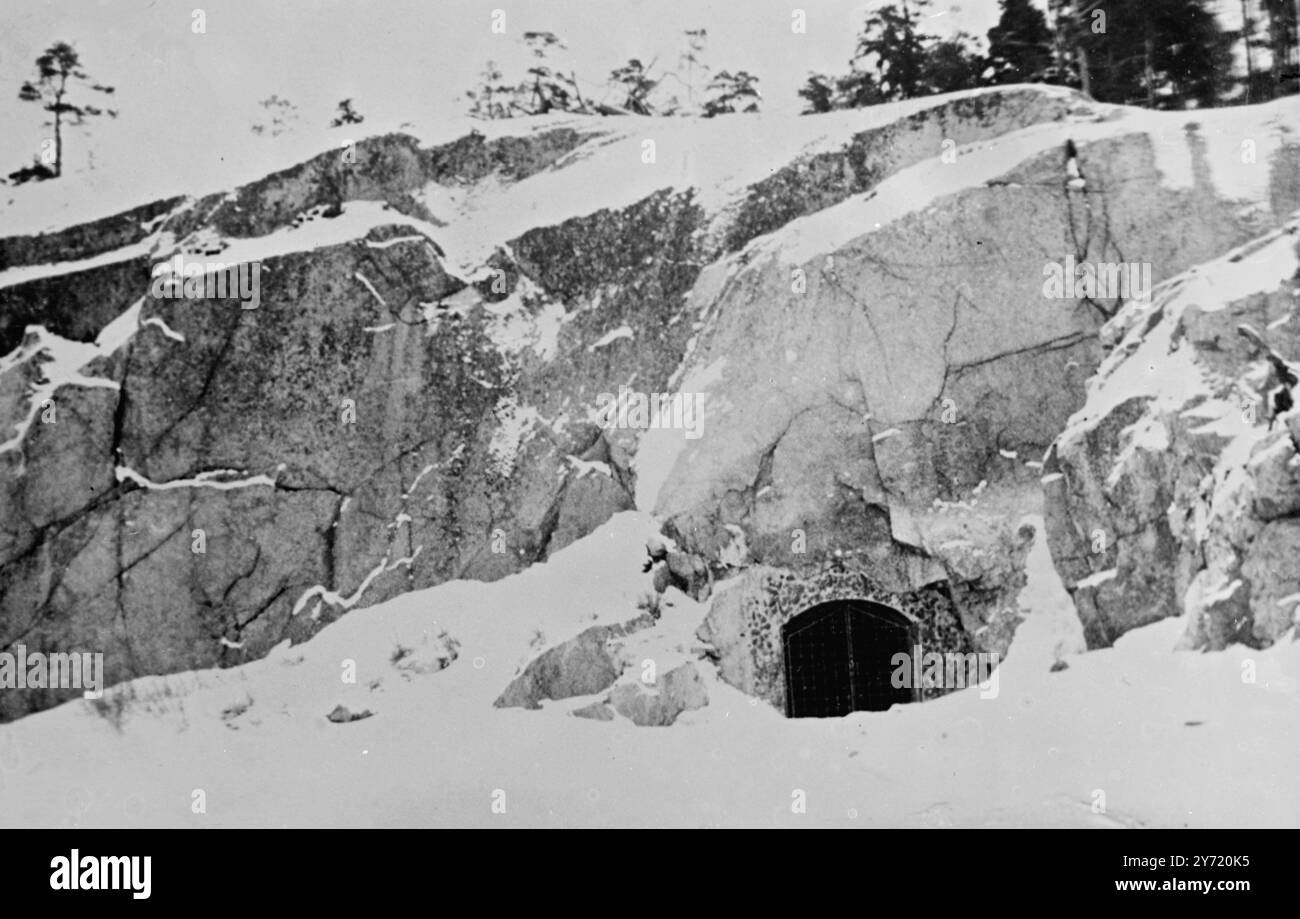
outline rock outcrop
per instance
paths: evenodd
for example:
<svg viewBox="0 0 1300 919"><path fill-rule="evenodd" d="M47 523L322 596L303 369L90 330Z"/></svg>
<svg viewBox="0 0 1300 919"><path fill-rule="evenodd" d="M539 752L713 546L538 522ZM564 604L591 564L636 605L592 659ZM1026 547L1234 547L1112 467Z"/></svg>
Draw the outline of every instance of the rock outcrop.
<svg viewBox="0 0 1300 919"><path fill-rule="evenodd" d="M672 725L682 713L702 708L708 704L708 695L696 664L684 663L669 671L649 686L642 680L620 681L604 699L573 711L573 716L602 721L613 721L616 714L641 727L660 727Z"/></svg>
<svg viewBox="0 0 1300 919"><path fill-rule="evenodd" d="M1054 122L1010 130L994 140L966 144L882 178L872 191L791 221L706 268L690 293L701 327L674 384L704 403L703 437L690 441L651 431L637 458L639 502L646 491L685 549L806 572L830 554L856 559L887 592L903 593L947 583L968 633L1007 634L994 622L1023 585L1017 521L1040 508L1040 460L1084 397L1084 383L1102 355L1098 330L1127 300L1120 294L1052 300L1044 278L1054 265L1140 263L1158 284L1282 221L1300 200L1293 170L1298 149L1273 126L1219 113L1143 115L1079 103ZM1067 138L1076 143L1088 182L1084 191L1067 188L1060 155ZM1242 140L1266 138L1269 155L1243 164ZM645 460L659 463L659 483L646 482ZM1117 430L1094 434L1105 443Z"/></svg>
<svg viewBox="0 0 1300 919"><path fill-rule="evenodd" d="M543 700L558 700L595 694L612 686L622 673L629 662L621 653L626 635L652 627L655 619L648 614L623 624L591 627L573 638L548 649L529 662L495 702L496 707L520 707L537 709Z"/></svg>
<svg viewBox="0 0 1300 919"><path fill-rule="evenodd" d="M1274 119L1291 101L1232 116L1137 113L1089 103L1064 89L1016 86L802 119L543 119L426 148L405 134L359 141L350 160L334 151L225 194L162 200L86 225L0 243L0 646L103 650L108 680L245 662L286 638L297 642L351 609L454 578L498 579L546 557L633 504L662 514L683 548L723 570L760 562L794 569L846 551L895 593L944 582L967 633L1000 634L996 613L1016 584L1018 541L1005 523L1037 500L1036 473L1025 466L1082 403L1082 382L1101 357L1095 333L1115 303L1054 303L1041 298L1043 261L1142 254L1161 280L1236 245L1299 205L1292 156ZM174 257L260 266L260 306L245 311L237 299L153 297L151 269ZM599 406L622 385L643 393L702 394L697 439L679 429L613 425ZM1258 148L1257 181L1244 196L1222 190L1225 149L1238 150L1242 123ZM1086 199L1064 189L1060 149L1073 137L1090 182ZM0 696L0 718L12 718L63 698L55 692Z"/></svg>
<svg viewBox="0 0 1300 919"><path fill-rule="evenodd" d="M655 593L661 595L670 587L676 588L697 602L707 600L712 588L712 578L707 563L702 557L673 549L669 550L662 540L654 539L647 546L648 559L644 567L652 574L652 585Z"/></svg>
<svg viewBox="0 0 1300 919"><path fill-rule="evenodd" d="M1187 616L1186 646L1218 650L1233 642L1266 647L1292 629L1300 596L1300 418L1294 410L1274 419L1264 391L1269 368L1257 348L1237 331L1243 325L1263 331L1270 346L1288 360L1300 357L1300 214L1290 224L1167 282L1148 306L1130 304L1102 330L1110 352L1089 387L1088 400L1055 444L1045 474L1048 535L1055 563L1074 598L1090 648L1108 646L1123 632L1165 616Z"/></svg>

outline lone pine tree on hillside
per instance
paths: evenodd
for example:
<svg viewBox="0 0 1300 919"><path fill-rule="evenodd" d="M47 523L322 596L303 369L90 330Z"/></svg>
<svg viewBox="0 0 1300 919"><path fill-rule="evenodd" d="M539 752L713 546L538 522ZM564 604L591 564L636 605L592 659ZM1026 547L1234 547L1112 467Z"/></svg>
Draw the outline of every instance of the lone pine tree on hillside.
<svg viewBox="0 0 1300 919"><path fill-rule="evenodd" d="M86 117L106 114L116 118L116 111L101 109L92 105L78 105L69 100L69 94L81 83L92 91L107 94L115 92L113 87L92 83L82 68L78 52L67 42L57 42L35 60L39 75L35 81L25 81L19 92L19 100L41 103L44 110L53 114L53 121L45 123L54 127L53 162L42 161L48 172L47 179L62 175L63 155L63 126L66 117L73 126L81 125Z"/></svg>

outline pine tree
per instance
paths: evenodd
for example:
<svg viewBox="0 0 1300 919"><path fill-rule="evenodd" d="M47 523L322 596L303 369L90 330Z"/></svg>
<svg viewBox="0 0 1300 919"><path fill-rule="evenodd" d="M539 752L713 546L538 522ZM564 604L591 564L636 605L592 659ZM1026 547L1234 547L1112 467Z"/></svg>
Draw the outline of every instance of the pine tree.
<svg viewBox="0 0 1300 919"><path fill-rule="evenodd" d="M710 83L707 89L711 94L704 104L704 117L713 117L720 114L740 112L758 112L761 95L757 88L758 78L746 71L737 71L734 75L723 69Z"/></svg>
<svg viewBox="0 0 1300 919"><path fill-rule="evenodd" d="M364 122L364 116L359 115L353 108L352 100L349 98L339 101L337 108L337 113L330 123L330 127L339 127L345 124L358 124Z"/></svg>
<svg viewBox="0 0 1300 919"><path fill-rule="evenodd" d="M1205 0L1108 0L1104 7L1072 7L1088 13L1083 20L1071 13L1059 21L1079 68L1081 84L1099 101L1165 108L1183 108L1191 104L1215 105L1231 72L1230 37L1224 34Z"/></svg>
<svg viewBox="0 0 1300 919"><path fill-rule="evenodd" d="M836 108L854 108L870 106L888 101L886 94L882 89L877 75L873 72L855 66L849 72L836 80Z"/></svg>
<svg viewBox="0 0 1300 919"><path fill-rule="evenodd" d="M952 92L980 85L982 81L982 73L987 67L986 59L970 51L973 36L960 32L948 39L934 42L928 46L921 73L922 95Z"/></svg>
<svg viewBox="0 0 1300 919"><path fill-rule="evenodd" d="M73 127L81 125L85 118L106 114L116 118L116 111L101 109L91 105L76 105L68 99L76 83L87 84L90 79L82 69L78 52L67 42L57 42L45 51L35 62L39 75L35 81L25 81L19 92L19 100L40 103L45 111L52 113L53 117L54 138L53 162L42 164L49 167L51 178L62 175L63 160L63 128L65 117ZM90 90L108 95L114 93L114 88L95 83L88 86Z"/></svg>
<svg viewBox="0 0 1300 919"><path fill-rule="evenodd" d="M1150 52L1151 68L1168 80L1168 89L1160 107L1182 108L1192 101L1203 108L1216 105L1227 86L1232 67L1231 40L1223 31L1208 0L1148 0L1144 8L1151 11L1151 32L1146 38L1146 47Z"/></svg>
<svg viewBox="0 0 1300 919"><path fill-rule="evenodd" d="M465 94L471 101L469 112L471 117L487 120L512 117L513 113L511 99L515 92L515 88L504 85L502 72L494 61L488 60L480 76L480 85L474 90L469 90Z"/></svg>
<svg viewBox="0 0 1300 919"><path fill-rule="evenodd" d="M1256 93L1256 80L1253 59L1252 48L1255 43L1254 35L1257 24L1251 14L1249 0L1240 0L1242 13L1242 27L1240 34L1243 44L1244 60L1246 69L1245 90L1245 100L1248 104L1253 100Z"/></svg>
<svg viewBox="0 0 1300 919"><path fill-rule="evenodd" d="M995 83L1035 82L1044 80L1051 71L1053 52L1053 36L1043 13L1029 0L1001 0L1001 16L997 25L988 31L989 50L988 56L993 72L990 78Z"/></svg>
<svg viewBox="0 0 1300 919"><path fill-rule="evenodd" d="M798 93L806 102L804 114L874 105L890 101L955 91L982 85L988 61L973 49L973 37L961 32L943 41L919 29L920 16L930 6L930 0L904 0L880 8L867 17L847 73L837 77L813 73Z"/></svg>
<svg viewBox="0 0 1300 919"><path fill-rule="evenodd" d="M833 78L823 74L811 73L805 85L798 91L798 95L806 101L806 106L801 114L808 114L829 112L835 108L836 98L836 87L833 82Z"/></svg>
<svg viewBox="0 0 1300 919"><path fill-rule="evenodd" d="M623 105L626 110L641 115L651 115L655 113L650 104L649 99L650 94L659 83L661 78L652 78L649 73L649 68L643 65L639 59L634 58L610 73L610 81L622 86L625 96Z"/></svg>
<svg viewBox="0 0 1300 919"><path fill-rule="evenodd" d="M1104 25L1109 9L1101 6L1101 0L1048 0L1053 40L1053 63L1049 69L1049 79L1053 82L1078 88L1086 95L1095 97L1092 76L1093 67L1089 56L1096 41L1105 41L1105 33L1094 31ZM1092 15L1099 12L1102 18Z"/></svg>
<svg viewBox="0 0 1300 919"><path fill-rule="evenodd" d="M686 69L685 83L687 91L687 102L692 108L695 104L695 74L697 70L706 75L710 69L703 59L703 54L707 40L707 31L703 29L687 30L683 33L687 41L687 47L680 59L680 65Z"/></svg>
<svg viewBox="0 0 1300 919"><path fill-rule="evenodd" d="M923 78L927 45L932 38L919 31L919 16L930 7L930 0L901 0L881 7L868 16L862 33L859 37L854 58L855 65L861 63L875 72L879 93L885 100L906 99L924 94Z"/></svg>
<svg viewBox="0 0 1300 919"><path fill-rule="evenodd" d="M1268 33L1272 61L1271 74L1274 96L1300 92L1300 29L1297 21L1300 16L1300 4L1293 0L1262 0L1262 4L1269 18Z"/></svg>
<svg viewBox="0 0 1300 919"><path fill-rule="evenodd" d="M494 61L488 61L480 76L479 86L464 93L470 102L469 115L483 119L509 118L518 115L539 115L554 111L589 112L593 109L584 98L573 73L565 73L554 64L553 55L566 47L561 39L552 32L531 31L523 33L522 40L534 61L518 82L506 82L500 69Z"/></svg>
<svg viewBox="0 0 1300 919"><path fill-rule="evenodd" d="M531 81L526 89L529 94L529 114L545 114L553 110L568 111L582 111L585 106L574 78L554 70L547 61L552 50L564 50L566 45L552 32L525 32L523 38L537 62L527 71Z"/></svg>

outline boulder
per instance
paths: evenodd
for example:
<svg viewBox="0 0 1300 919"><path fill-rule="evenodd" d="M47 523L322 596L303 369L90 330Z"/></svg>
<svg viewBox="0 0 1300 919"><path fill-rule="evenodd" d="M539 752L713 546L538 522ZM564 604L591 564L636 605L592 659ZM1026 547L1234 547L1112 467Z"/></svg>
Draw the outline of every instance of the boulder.
<svg viewBox="0 0 1300 919"><path fill-rule="evenodd" d="M604 721L612 721L615 717L613 711L607 703L603 702L595 702L581 708L573 710L571 713L574 717L578 717L591 720Z"/></svg>
<svg viewBox="0 0 1300 919"><path fill-rule="evenodd" d="M1300 514L1300 459L1295 444L1289 435L1277 437L1273 442L1257 452L1249 461L1246 471L1255 484L1251 510L1256 517L1263 521L1270 521Z"/></svg>
<svg viewBox="0 0 1300 919"><path fill-rule="evenodd" d="M667 726L673 724L682 712L702 708L708 703L708 695L696 665L687 662L661 675L652 687L639 681L620 683L612 690L607 701L614 711L640 726Z"/></svg>
<svg viewBox="0 0 1300 919"><path fill-rule="evenodd" d="M365 719L373 716L374 713L368 709L365 709L357 712L353 712L341 704L339 704L326 716L328 720L334 723L348 723Z"/></svg>
<svg viewBox="0 0 1300 919"><path fill-rule="evenodd" d="M684 663L665 673L651 686L639 681L619 682L604 699L570 711L571 716L598 721L612 721L619 715L639 726L670 726L682 712L703 708L708 702L707 692L697 667L691 663Z"/></svg>
<svg viewBox="0 0 1300 919"><path fill-rule="evenodd" d="M664 550L658 559L652 554L652 586L656 593L662 594L670 587L675 587L694 600L701 602L708 599L712 583L712 575L705 560L697 555L684 552Z"/></svg>
<svg viewBox="0 0 1300 919"><path fill-rule="evenodd" d="M595 694L609 688L623 672L626 663L619 654L620 640L634 632L652 627L654 620L652 616L645 615L621 624L594 626L567 641L549 648L528 663L495 701L495 707L521 707L538 710L542 699L555 700Z"/></svg>

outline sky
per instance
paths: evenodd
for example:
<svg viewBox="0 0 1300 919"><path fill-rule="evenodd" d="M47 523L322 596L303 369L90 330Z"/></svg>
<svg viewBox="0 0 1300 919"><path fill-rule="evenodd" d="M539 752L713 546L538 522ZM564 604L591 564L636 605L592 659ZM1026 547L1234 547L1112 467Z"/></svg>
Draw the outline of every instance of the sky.
<svg viewBox="0 0 1300 919"><path fill-rule="evenodd" d="M184 0L5 0L0 6L0 86L14 89L0 94L0 168L7 172L27 162L38 151L43 117L36 105L17 101L17 88L34 74L34 59L55 40L66 40L75 45L91 78L118 88L112 103L122 113L114 123L104 118L84 129L91 138L102 132L126 132L143 145L159 132L186 131L199 146L212 131L247 130L262 113L256 104L274 93L295 103L304 123L325 124L339 99L350 96L366 118L396 124L413 117L450 117L465 111L464 92L473 87L486 60L522 63L520 36L527 30L555 31L568 45L568 63L590 82L582 88L599 99L603 78L630 57L670 63L680 54L682 30L702 27L709 32L708 58L716 68L745 69L758 75L768 112L799 111L797 91L810 71L844 71L866 10L880 3L861 0L545 0ZM960 27L981 37L998 17L996 0L935 1L931 30L944 35ZM803 8L807 15L806 34L792 33L792 11ZM84 166L78 151L93 144L71 144L68 167ZM493 10L505 12L505 35L492 32ZM204 10L206 32L193 33L194 9Z"/></svg>
<svg viewBox="0 0 1300 919"><path fill-rule="evenodd" d="M50 132L39 106L18 101L18 87L35 75L34 58L57 40L74 44L92 80L117 87L111 103L120 117L94 119L68 133L64 172L96 195L136 172L149 171L172 193L211 191L202 178L227 179L215 161L242 160L249 178L309 157L336 141L323 131L341 98L350 97L367 122L359 135L395 130L412 121L421 128L461 120L467 108L465 92L475 86L486 60L497 60L510 76L521 76L528 60L520 38L528 30L553 31L569 45L554 63L577 72L585 95L618 97L603 83L610 71L632 57L672 65L684 48L683 30L704 28L710 37L705 59L716 69L747 70L759 76L765 113L794 114L804 106L797 93L811 71L844 73L865 15L886 0L97 0L0 0L0 177L31 162ZM982 39L1001 14L997 0L933 0L925 26L942 37L960 30ZM297 106L296 137L254 137L250 128L267 117L258 103L273 94ZM1239 7L1231 0L1216 2L1226 28ZM0 231L16 194L0 190ZM806 12L806 33L792 31L792 14ZM504 12L504 34L492 31L495 11ZM105 98L90 92L73 100L101 104ZM195 10L202 10L204 31L195 32Z"/></svg>

